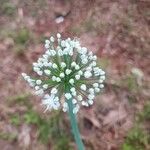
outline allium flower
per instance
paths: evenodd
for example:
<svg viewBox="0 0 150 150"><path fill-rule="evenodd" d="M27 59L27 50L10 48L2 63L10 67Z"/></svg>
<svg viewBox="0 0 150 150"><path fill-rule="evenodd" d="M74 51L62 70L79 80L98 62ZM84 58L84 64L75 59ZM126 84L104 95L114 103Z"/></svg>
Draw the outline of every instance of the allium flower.
<svg viewBox="0 0 150 150"><path fill-rule="evenodd" d="M56 40L52 35L49 39L45 40L45 48L46 50L42 57L37 60L38 61L33 63L33 69L39 77L37 78L33 78L24 73L22 75L29 85L35 89L35 94L42 96L42 104L46 106L46 110L50 110L53 109L58 110L60 107L65 113L68 109L68 105L67 100L72 100L73 105L73 113L77 113L81 105L85 106L89 106L93 104L94 99L97 93L99 93L104 86L103 82L105 79L105 72L100 68L98 66L96 62L97 58L91 51L88 51L86 47L81 47L79 41L75 39L71 40L70 38L63 40L58 32ZM68 90L65 89L68 88Z"/></svg>

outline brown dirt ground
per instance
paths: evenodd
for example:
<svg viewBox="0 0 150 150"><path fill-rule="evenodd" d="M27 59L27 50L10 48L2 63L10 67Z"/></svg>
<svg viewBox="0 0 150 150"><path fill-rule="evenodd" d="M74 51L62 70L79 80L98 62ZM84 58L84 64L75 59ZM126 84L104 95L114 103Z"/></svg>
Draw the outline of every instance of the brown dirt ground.
<svg viewBox="0 0 150 150"><path fill-rule="evenodd" d="M107 77L105 89L100 96L97 97L94 105L88 109L83 108L79 114L79 122L81 133L87 149L100 150L119 150L130 128L133 126L136 113L142 110L144 104L148 101L149 95L148 86L150 69L149 71L150 49L150 2L147 0L78 0L50 0L43 1L25 0L27 1L12 0L11 2L15 7L13 14L8 14L4 11L0 11L0 97L0 131L3 131L17 133L17 140L15 141L0 140L0 149L4 150L35 149L41 150L52 149L51 145L46 145L42 144L38 141L35 129L31 125L22 124L18 127L11 124L9 120L9 114L17 113L22 114L26 108L23 106L18 108L18 105L12 106L8 105L8 99L16 95L25 93L29 93L30 90L26 84L21 78L21 72L25 72L32 73L31 69L31 65L43 52L42 40L50 35L58 32L62 33L63 37L78 37L82 44L95 52L100 58L101 65L106 71ZM16 31L25 26L33 36L23 48L23 54L18 54L15 50L18 45L16 43L14 38L7 33ZM138 68L143 75L142 78L139 74L135 74L137 88L128 84L128 77L132 75L133 68ZM32 96L31 100L34 105L34 109L42 115L43 110L39 103L39 99ZM56 21L61 15L64 19L64 21L60 23L56 23ZM3 0L2 0L2 3L7 3ZM133 100L135 102L129 102Z"/></svg>

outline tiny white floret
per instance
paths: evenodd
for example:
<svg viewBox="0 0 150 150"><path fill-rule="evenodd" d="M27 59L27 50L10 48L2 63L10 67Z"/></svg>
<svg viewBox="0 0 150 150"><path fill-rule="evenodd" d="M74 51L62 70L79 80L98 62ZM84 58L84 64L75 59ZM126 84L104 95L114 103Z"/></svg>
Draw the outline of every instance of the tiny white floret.
<svg viewBox="0 0 150 150"><path fill-rule="evenodd" d="M70 84L74 84L74 79L70 79L69 82Z"/></svg>
<svg viewBox="0 0 150 150"><path fill-rule="evenodd" d="M76 101L78 100L74 99L72 100L73 104L76 104L78 102Z"/></svg>
<svg viewBox="0 0 150 150"><path fill-rule="evenodd" d="M44 84L43 87L45 89L49 88L48 87L48 84Z"/></svg>
<svg viewBox="0 0 150 150"><path fill-rule="evenodd" d="M65 73L67 74L65 75L69 75L72 71L70 69L66 69Z"/></svg>
<svg viewBox="0 0 150 150"><path fill-rule="evenodd" d="M80 95L77 96L77 97L79 101L82 101L83 99L84 98Z"/></svg>
<svg viewBox="0 0 150 150"><path fill-rule="evenodd" d="M61 80L58 76L56 79L57 82L60 82Z"/></svg>
<svg viewBox="0 0 150 150"><path fill-rule="evenodd" d="M53 36L51 36L50 39L51 42L54 42L55 40Z"/></svg>
<svg viewBox="0 0 150 150"><path fill-rule="evenodd" d="M94 83L93 86L94 88L98 88L99 86L99 84L98 83Z"/></svg>
<svg viewBox="0 0 150 150"><path fill-rule="evenodd" d="M55 88L52 88L51 93L51 94L55 94L59 91Z"/></svg>
<svg viewBox="0 0 150 150"><path fill-rule="evenodd" d="M58 39L61 38L61 34L59 33L57 33L57 37Z"/></svg>
<svg viewBox="0 0 150 150"><path fill-rule="evenodd" d="M102 84L101 83L99 87L101 88L104 88L104 85Z"/></svg>
<svg viewBox="0 0 150 150"><path fill-rule="evenodd" d="M89 94L88 97L90 100L94 99L95 96L93 94Z"/></svg>
<svg viewBox="0 0 150 150"><path fill-rule="evenodd" d="M51 71L47 69L48 70L44 70L44 72L46 75L50 75L51 73Z"/></svg>
<svg viewBox="0 0 150 150"><path fill-rule="evenodd" d="M86 86L87 85L83 84L80 86L81 90L86 91Z"/></svg>
<svg viewBox="0 0 150 150"><path fill-rule="evenodd" d="M66 63L62 62L61 63L61 67L64 68L66 67Z"/></svg>
<svg viewBox="0 0 150 150"><path fill-rule="evenodd" d="M100 92L100 88L95 88L95 92L97 93Z"/></svg>
<svg viewBox="0 0 150 150"><path fill-rule="evenodd" d="M90 78L92 75L93 74L89 71L85 71L84 74L85 79L86 78Z"/></svg>
<svg viewBox="0 0 150 150"><path fill-rule="evenodd" d="M39 85L43 82L40 80L36 80L36 84Z"/></svg>
<svg viewBox="0 0 150 150"><path fill-rule="evenodd" d="M80 75L75 75L75 79L78 80L80 79Z"/></svg>
<svg viewBox="0 0 150 150"><path fill-rule="evenodd" d="M65 95L66 99L68 99L72 98L72 95L70 93L66 93Z"/></svg>
<svg viewBox="0 0 150 150"><path fill-rule="evenodd" d="M57 64L53 63L52 67L55 69L57 69L58 68Z"/></svg>
<svg viewBox="0 0 150 150"><path fill-rule="evenodd" d="M65 76L65 74L64 73L60 73L59 77L60 76L62 78L66 77Z"/></svg>
<svg viewBox="0 0 150 150"><path fill-rule="evenodd" d="M56 76L52 76L52 81L56 81L57 77Z"/></svg>
<svg viewBox="0 0 150 150"><path fill-rule="evenodd" d="M80 69L80 66L79 65L75 65L75 69L78 70Z"/></svg>

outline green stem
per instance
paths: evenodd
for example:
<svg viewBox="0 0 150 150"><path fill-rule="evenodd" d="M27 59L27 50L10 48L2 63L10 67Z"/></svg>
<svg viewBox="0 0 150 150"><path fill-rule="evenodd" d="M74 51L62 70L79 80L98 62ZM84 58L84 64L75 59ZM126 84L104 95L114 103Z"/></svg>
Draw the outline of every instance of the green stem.
<svg viewBox="0 0 150 150"><path fill-rule="evenodd" d="M74 136L78 149L79 150L85 150L83 143L81 139L79 129L77 123L76 117L74 113L73 114L73 109L74 107L72 101L72 99L71 99L67 100L67 101L69 109L69 115L72 128L72 129Z"/></svg>

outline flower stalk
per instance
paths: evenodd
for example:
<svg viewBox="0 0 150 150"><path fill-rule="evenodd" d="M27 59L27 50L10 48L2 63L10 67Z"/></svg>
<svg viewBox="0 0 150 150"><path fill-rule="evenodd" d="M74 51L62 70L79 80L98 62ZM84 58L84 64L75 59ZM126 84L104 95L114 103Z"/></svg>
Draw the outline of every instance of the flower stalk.
<svg viewBox="0 0 150 150"><path fill-rule="evenodd" d="M74 137L75 140L78 148L78 150L85 150L82 140L80 134L77 122L76 115L77 114L73 113L73 109L74 107L72 102L72 98L67 100L68 108L69 109L68 112L69 116L72 129L72 130Z"/></svg>
<svg viewBox="0 0 150 150"><path fill-rule="evenodd" d="M69 112L68 112L70 119L72 130L72 131L74 135L75 140L78 148L78 150L85 150L83 143L81 139L81 138L79 130L77 123L76 115L73 113L73 104L71 99L67 101L69 108Z"/></svg>

